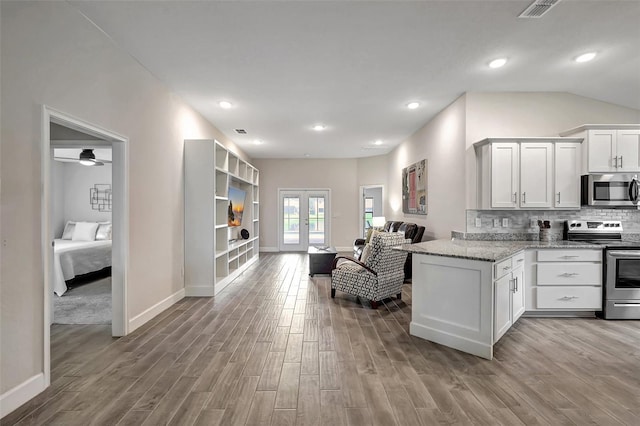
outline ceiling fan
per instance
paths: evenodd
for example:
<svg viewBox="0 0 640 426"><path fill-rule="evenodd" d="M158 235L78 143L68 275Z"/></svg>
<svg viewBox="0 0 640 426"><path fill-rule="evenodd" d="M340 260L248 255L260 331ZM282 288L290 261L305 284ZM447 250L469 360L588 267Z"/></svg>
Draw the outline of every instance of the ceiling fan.
<svg viewBox="0 0 640 426"><path fill-rule="evenodd" d="M82 149L78 157L58 156L54 154L54 160L65 162L77 162L82 165L89 166L102 166L106 163L111 163L111 160L103 159L97 159L94 153L94 149ZM65 152L68 156L71 153Z"/></svg>

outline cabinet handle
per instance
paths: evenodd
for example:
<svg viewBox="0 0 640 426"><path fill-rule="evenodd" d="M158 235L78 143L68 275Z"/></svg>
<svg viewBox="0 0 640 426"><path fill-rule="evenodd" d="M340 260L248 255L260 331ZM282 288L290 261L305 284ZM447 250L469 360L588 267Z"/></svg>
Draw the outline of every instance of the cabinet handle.
<svg viewBox="0 0 640 426"><path fill-rule="evenodd" d="M525 204L526 202L526 192L523 192L522 195L522 203Z"/></svg>
<svg viewBox="0 0 640 426"><path fill-rule="evenodd" d="M571 277L579 275L579 273L564 273L562 274L561 275L561 276L566 277Z"/></svg>
<svg viewBox="0 0 640 426"><path fill-rule="evenodd" d="M620 158L620 168L623 168L623 158L622 156L618 157Z"/></svg>
<svg viewBox="0 0 640 426"><path fill-rule="evenodd" d="M523 259L518 259L517 262L522 262L525 260Z"/></svg>
<svg viewBox="0 0 640 426"><path fill-rule="evenodd" d="M515 280L515 291L513 292L517 292L518 290L518 277L516 277Z"/></svg>
<svg viewBox="0 0 640 426"><path fill-rule="evenodd" d="M513 203L517 203L517 192L514 192L513 197Z"/></svg>
<svg viewBox="0 0 640 426"><path fill-rule="evenodd" d="M565 255L561 257L567 259L573 258L576 258L580 256L578 255Z"/></svg>
<svg viewBox="0 0 640 426"><path fill-rule="evenodd" d="M562 300L568 300L566 301L576 299L580 298L577 296L565 296L559 299Z"/></svg>
<svg viewBox="0 0 640 426"><path fill-rule="evenodd" d="M618 157L616 157L618 156L614 157L614 167L617 168L618 168Z"/></svg>
<svg viewBox="0 0 640 426"><path fill-rule="evenodd" d="M504 269L502 270L506 271L512 268L508 266L506 266L502 268Z"/></svg>
<svg viewBox="0 0 640 426"><path fill-rule="evenodd" d="M561 201L561 194L559 191L557 194L557 201L559 205Z"/></svg>

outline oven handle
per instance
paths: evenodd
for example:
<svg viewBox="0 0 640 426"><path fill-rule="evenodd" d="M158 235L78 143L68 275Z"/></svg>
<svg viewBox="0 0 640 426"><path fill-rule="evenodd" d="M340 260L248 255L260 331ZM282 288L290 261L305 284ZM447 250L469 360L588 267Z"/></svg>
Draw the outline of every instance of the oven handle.
<svg viewBox="0 0 640 426"><path fill-rule="evenodd" d="M626 251L620 250L617 250L613 251L609 251L607 252L608 256L610 256L616 258L635 258L640 259L640 250L632 250Z"/></svg>

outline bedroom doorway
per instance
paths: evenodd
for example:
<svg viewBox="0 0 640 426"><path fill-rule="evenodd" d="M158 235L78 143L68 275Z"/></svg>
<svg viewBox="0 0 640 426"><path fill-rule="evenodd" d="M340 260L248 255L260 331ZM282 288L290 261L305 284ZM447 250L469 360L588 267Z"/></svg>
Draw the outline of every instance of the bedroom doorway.
<svg viewBox="0 0 640 426"><path fill-rule="evenodd" d="M373 226L373 217L384 217L384 185L366 185L360 187L359 228L363 238L365 237L368 229Z"/></svg>
<svg viewBox="0 0 640 426"><path fill-rule="evenodd" d="M42 235L44 284L44 367L46 384L50 382L51 354L51 327L54 311L65 324L102 324L104 331L115 337L127 335L127 314L126 281L128 237L127 191L128 173L127 161L128 139L117 134L48 107L44 105L42 117L42 171L43 187L42 210ZM61 182L67 189L61 192ZM80 162L93 167L80 166Z"/></svg>

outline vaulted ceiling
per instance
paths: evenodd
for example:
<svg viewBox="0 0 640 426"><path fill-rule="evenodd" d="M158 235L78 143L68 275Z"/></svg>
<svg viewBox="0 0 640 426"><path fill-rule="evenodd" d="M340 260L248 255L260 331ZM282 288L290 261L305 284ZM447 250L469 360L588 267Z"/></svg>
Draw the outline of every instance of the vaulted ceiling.
<svg viewBox="0 0 640 426"><path fill-rule="evenodd" d="M640 1L561 1L540 19L517 18L532 0L484 1L448 1L126 1L73 1L69 2L110 37L114 42L165 83L254 158L339 157L360 157L383 154L409 136L465 91L564 91L640 110ZM595 60L577 64L574 57L592 51L598 52ZM490 69L487 63L500 56L509 59L504 68ZM413 100L421 105L412 111L405 106ZM326 126L322 132L311 129L318 122ZM231 102L230 109L221 108L219 101ZM246 135L236 134L235 129L246 129Z"/></svg>

